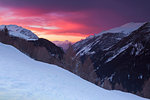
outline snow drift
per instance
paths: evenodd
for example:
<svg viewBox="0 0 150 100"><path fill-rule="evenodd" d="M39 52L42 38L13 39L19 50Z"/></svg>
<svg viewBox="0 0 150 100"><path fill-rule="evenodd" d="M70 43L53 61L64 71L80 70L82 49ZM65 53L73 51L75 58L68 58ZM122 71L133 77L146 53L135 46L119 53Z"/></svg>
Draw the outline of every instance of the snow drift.
<svg viewBox="0 0 150 100"><path fill-rule="evenodd" d="M9 45L5 45L1 43L0 44L0 100L147 100L129 93L125 93L118 91L109 91L101 88L91 83L86 81L75 75L57 66L40 62L34 60L30 58L13 47Z"/></svg>

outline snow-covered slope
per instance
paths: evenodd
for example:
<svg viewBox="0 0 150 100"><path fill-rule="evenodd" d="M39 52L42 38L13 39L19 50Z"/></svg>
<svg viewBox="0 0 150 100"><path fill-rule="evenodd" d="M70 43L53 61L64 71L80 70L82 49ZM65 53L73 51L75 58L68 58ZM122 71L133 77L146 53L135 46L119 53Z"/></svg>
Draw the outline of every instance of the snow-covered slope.
<svg viewBox="0 0 150 100"><path fill-rule="evenodd" d="M122 26L110 29L111 30L104 31L98 34L98 36L106 33L123 33L127 35L128 35L132 32L136 30L141 27L141 26L145 24L146 23L138 23L130 22L132 23L128 23L123 25Z"/></svg>
<svg viewBox="0 0 150 100"><path fill-rule="evenodd" d="M7 30L8 28L9 34L10 35L16 37L17 37L27 40L37 40L38 38L38 36L37 36L32 32L31 31L16 25L6 25L0 25L0 28L1 30L5 28L5 26L6 26Z"/></svg>
<svg viewBox="0 0 150 100"><path fill-rule="evenodd" d="M147 100L147 99L136 96L132 94L120 92L121 91L109 91L101 88L93 84L88 82L69 72L57 66L44 63L36 61L30 58L13 47L9 45L5 45L1 43L0 44L0 100Z"/></svg>

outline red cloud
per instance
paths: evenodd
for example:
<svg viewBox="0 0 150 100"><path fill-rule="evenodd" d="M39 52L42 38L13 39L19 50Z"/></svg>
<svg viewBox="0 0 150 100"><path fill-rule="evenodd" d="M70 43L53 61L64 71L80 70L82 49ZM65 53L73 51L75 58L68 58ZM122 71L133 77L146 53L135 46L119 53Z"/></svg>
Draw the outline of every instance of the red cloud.
<svg viewBox="0 0 150 100"><path fill-rule="evenodd" d="M48 35L53 35L51 34L57 35L72 36L76 36L80 37L81 35L81 40L84 36L85 37L89 35L83 34L85 29L89 28L83 24L77 23L71 21L66 18L67 16L70 17L72 16L72 13L68 14L62 13L46 13L40 14L40 12L38 13L34 12L34 10L30 10L30 12L28 9L22 10L14 9L7 9L7 11L3 8L4 9L0 11L0 14L3 16L0 16L0 20L1 20L0 24L15 24L26 28L31 30L36 33L36 34L40 36L41 34ZM67 38L66 39L67 41Z"/></svg>
<svg viewBox="0 0 150 100"><path fill-rule="evenodd" d="M97 14L97 11L75 11L71 12L69 11L65 12L61 11L57 11L57 12L45 10L45 11L39 9L31 8L33 9L28 8L24 8L20 9L13 7L15 8L2 8L1 6L0 11L0 15L1 13L0 20L0 24L14 24L19 25L26 28L31 30L41 37L42 33L44 35L60 35L76 37L81 37L80 39L87 37L89 35L93 34L98 33L101 31L109 28L108 25L111 27L115 25L116 25L117 21L113 20L114 19L119 18L117 19L121 19L121 18L118 14L108 10L99 10L101 13L101 15ZM122 21L117 20L120 22Z"/></svg>

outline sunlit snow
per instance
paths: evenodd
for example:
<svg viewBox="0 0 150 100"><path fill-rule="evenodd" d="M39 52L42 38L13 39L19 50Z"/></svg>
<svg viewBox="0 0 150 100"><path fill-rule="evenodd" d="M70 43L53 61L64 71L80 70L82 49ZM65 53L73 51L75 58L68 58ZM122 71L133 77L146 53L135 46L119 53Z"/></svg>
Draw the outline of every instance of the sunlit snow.
<svg viewBox="0 0 150 100"><path fill-rule="evenodd" d="M38 38L34 33L29 30L26 29L16 25L6 25L0 25L0 29L3 30L5 27L6 26L7 30L8 28L9 34L10 35L16 37L18 37L29 41L30 40L37 40Z"/></svg>

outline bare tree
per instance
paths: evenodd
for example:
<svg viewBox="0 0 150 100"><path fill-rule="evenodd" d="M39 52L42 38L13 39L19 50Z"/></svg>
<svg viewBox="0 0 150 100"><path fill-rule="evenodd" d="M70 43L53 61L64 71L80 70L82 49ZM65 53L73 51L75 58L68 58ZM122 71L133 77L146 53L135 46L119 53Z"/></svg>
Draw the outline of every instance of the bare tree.
<svg viewBox="0 0 150 100"><path fill-rule="evenodd" d="M75 64L74 59L76 53L75 52L71 44L69 44L69 47L66 52L64 56L64 68L72 72L73 72Z"/></svg>
<svg viewBox="0 0 150 100"><path fill-rule="evenodd" d="M84 63L81 62L80 57L79 55L76 55L76 53L73 48L71 44L70 43L68 50L67 50L65 55L64 56L64 68L76 74L82 78L84 78L84 79L94 83L96 83L97 76L95 71L94 68L93 64L90 58L91 57L87 57L87 58L84 62Z"/></svg>
<svg viewBox="0 0 150 100"><path fill-rule="evenodd" d="M4 27L4 31L7 35L8 34L8 30L6 26Z"/></svg>
<svg viewBox="0 0 150 100"><path fill-rule="evenodd" d="M96 80L97 76L95 71L94 68L93 64L89 56L84 62L83 65L79 68L80 74L81 77L91 82L96 83Z"/></svg>

